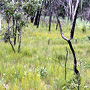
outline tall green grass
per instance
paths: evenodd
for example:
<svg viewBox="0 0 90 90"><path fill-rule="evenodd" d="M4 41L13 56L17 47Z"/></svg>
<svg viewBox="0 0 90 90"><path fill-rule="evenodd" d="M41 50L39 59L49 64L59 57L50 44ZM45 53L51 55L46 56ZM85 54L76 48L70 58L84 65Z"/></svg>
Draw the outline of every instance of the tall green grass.
<svg viewBox="0 0 90 90"><path fill-rule="evenodd" d="M28 26L23 28L22 37L21 50L18 54L18 52L14 53L9 43L4 43L4 41L0 41L0 90L45 90L77 90L77 81L76 81L73 69L73 57L70 49L67 42L61 38L59 27L57 31L56 29L55 31L56 25L57 24L53 23L51 28L51 32L48 31L48 27L44 27L46 26L44 22L42 26L42 22L40 22L40 26L38 29L30 23L29 22ZM81 79L80 90L89 90L90 88L90 63L90 48L90 42L87 37L89 34L90 36L90 32L88 29L88 25L86 25L86 33L83 33L82 31L83 25L86 23L78 20L77 23L75 30L75 35L73 40L72 41L73 46L75 50L77 59L77 64L78 70L79 70L81 75ZM70 24L72 23L62 21L62 26L64 34L67 37L69 37L70 33ZM66 46L68 50L67 70L67 78L65 81L65 70L66 50ZM3 30L2 28L3 31L5 27L4 22L2 26ZM15 47L16 52L17 51L18 43L17 44ZM50 40L50 42L48 45L48 40ZM77 39L77 43L76 41Z"/></svg>

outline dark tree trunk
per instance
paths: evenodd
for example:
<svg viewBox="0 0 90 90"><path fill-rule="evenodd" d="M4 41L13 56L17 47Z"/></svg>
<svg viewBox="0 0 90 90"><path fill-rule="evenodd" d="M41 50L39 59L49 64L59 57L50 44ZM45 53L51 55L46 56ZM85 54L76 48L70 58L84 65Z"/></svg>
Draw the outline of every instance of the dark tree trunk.
<svg viewBox="0 0 90 90"><path fill-rule="evenodd" d="M14 15L13 17L13 38L14 36L14 32L15 20Z"/></svg>
<svg viewBox="0 0 90 90"><path fill-rule="evenodd" d="M59 25L61 35L63 39L67 41L72 52L74 60L74 71L78 76L79 74L78 79L80 78L79 70L78 72L77 67L77 62L74 49L73 48L70 40L73 38L75 26L76 22L77 14L79 3L80 0L77 0L76 7L75 8L74 17L71 30L71 34L70 37L72 38L69 39L64 36L61 25L60 20L59 20L57 12L55 6L56 6L55 3L56 4L54 0L52 1L54 1L54 11L56 15L57 20Z"/></svg>
<svg viewBox="0 0 90 90"><path fill-rule="evenodd" d="M82 8L83 4L83 0L81 0L81 20L82 22L82 17L83 13Z"/></svg>
<svg viewBox="0 0 90 90"><path fill-rule="evenodd" d="M68 43L73 55L74 61L74 71L77 75L79 72L77 69L77 62L74 49L73 48L71 41L69 39Z"/></svg>
<svg viewBox="0 0 90 90"><path fill-rule="evenodd" d="M67 75L66 67L67 63L68 51L66 47L66 56L65 67L65 81L66 79L66 73Z"/></svg>
<svg viewBox="0 0 90 90"><path fill-rule="evenodd" d="M13 45L10 39L10 33L9 29L10 31L9 22L8 20L8 36L9 42L14 52L15 52L14 46Z"/></svg>
<svg viewBox="0 0 90 90"><path fill-rule="evenodd" d="M42 5L39 11L38 19L37 24L37 29L39 26L40 18L41 16L42 8L44 1L42 0L41 5L42 3Z"/></svg>
<svg viewBox="0 0 90 90"><path fill-rule="evenodd" d="M31 16L31 22L32 24L34 20L34 16Z"/></svg>
<svg viewBox="0 0 90 90"><path fill-rule="evenodd" d="M18 49L18 53L20 50L21 44L21 40L22 28L20 31L20 39Z"/></svg>
<svg viewBox="0 0 90 90"><path fill-rule="evenodd" d="M58 27L58 22L56 25L56 31Z"/></svg>
<svg viewBox="0 0 90 90"><path fill-rule="evenodd" d="M16 27L14 35L14 45L16 45L16 40L17 28L17 19L16 21Z"/></svg>
<svg viewBox="0 0 90 90"><path fill-rule="evenodd" d="M79 1L81 0L77 0L74 13L73 18L73 22L72 23L70 35L70 39L73 39L74 33L76 22L78 10L79 6Z"/></svg>
<svg viewBox="0 0 90 90"><path fill-rule="evenodd" d="M49 20L49 32L51 28L51 24L52 14L52 0L50 0L50 11L49 15L50 13Z"/></svg>
<svg viewBox="0 0 90 90"><path fill-rule="evenodd" d="M37 29L39 26L40 19L42 8L40 8L38 17L37 24Z"/></svg>
<svg viewBox="0 0 90 90"><path fill-rule="evenodd" d="M38 10L35 18L34 26L35 25L37 25L38 19L39 12Z"/></svg>

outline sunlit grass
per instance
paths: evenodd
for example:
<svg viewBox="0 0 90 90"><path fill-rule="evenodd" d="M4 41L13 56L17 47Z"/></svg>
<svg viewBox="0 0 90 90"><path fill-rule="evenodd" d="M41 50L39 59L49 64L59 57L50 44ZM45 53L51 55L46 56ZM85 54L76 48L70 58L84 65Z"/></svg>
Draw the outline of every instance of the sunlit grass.
<svg viewBox="0 0 90 90"><path fill-rule="evenodd" d="M59 27L56 31L56 24L53 23L51 28L51 32L48 31L48 26L47 28L44 22L42 26L42 21L38 29L30 23L28 26L23 28L22 37L21 50L18 54L18 41L17 44L15 47L16 53L14 53L9 43L3 43L5 42L1 40L0 43L0 90L6 90L4 89L11 90L68 90L66 89L72 90L70 89L76 90L77 88L77 84L73 80L74 76L73 65L73 57L70 49L67 42L61 38ZM80 20L78 20L76 25L74 38L72 41L73 46L75 50L77 59L77 65L79 72L80 70L81 77L81 81L80 90L85 90L85 89L89 90L90 88L90 74L89 76L90 70L90 60L89 56L90 52L90 42L87 37L89 34L90 36L90 32L88 29L89 22L86 26L86 33L83 33L82 30L84 23L80 23ZM62 22L62 28L65 36L69 38L70 34L70 24L72 23L63 22L63 19ZM68 50L67 70L67 78L65 81L65 70L66 50L66 46ZM3 31L5 27L4 25L3 25L2 24ZM1 36L0 36L1 39L3 37ZM4 24L6 22L2 23ZM49 40L49 44L48 42Z"/></svg>

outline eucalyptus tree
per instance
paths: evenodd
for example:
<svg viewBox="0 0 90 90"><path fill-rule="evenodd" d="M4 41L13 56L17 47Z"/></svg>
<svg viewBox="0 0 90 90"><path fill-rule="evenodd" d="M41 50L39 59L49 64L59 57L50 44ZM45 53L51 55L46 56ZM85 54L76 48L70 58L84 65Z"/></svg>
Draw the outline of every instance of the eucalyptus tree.
<svg viewBox="0 0 90 90"><path fill-rule="evenodd" d="M37 12L36 13L34 25L38 26L37 27L38 29L39 25L40 19L43 6L44 2L45 1L41 0L38 2Z"/></svg>
<svg viewBox="0 0 90 90"><path fill-rule="evenodd" d="M18 10L18 2L11 2L9 3L8 2L5 4L4 16L6 20L8 25L8 31L6 30L6 34L5 34L11 46L12 46L12 48L15 53L14 45L16 45L16 38L17 36L16 35L17 35L17 31L18 31L18 37L20 37L20 40L19 41L18 51L20 51L20 46L21 46L21 32L22 32L22 27L25 26L25 21L23 20L23 18L22 18L22 14L24 14ZM13 37L14 38L14 45L13 45L13 42L11 41L11 37ZM10 24L12 22L12 26L10 26ZM13 35L11 36L11 35ZM13 28L12 28L13 27ZM8 32L8 33L7 32ZM13 33L13 34L12 34Z"/></svg>
<svg viewBox="0 0 90 90"><path fill-rule="evenodd" d="M13 11L14 7L13 9L13 3L11 1L9 4L8 2L5 6L4 15L8 25L8 38L9 42L12 47L13 51L15 52L15 51L14 47L10 38L10 23L11 17L12 17L14 13Z"/></svg>
<svg viewBox="0 0 90 90"><path fill-rule="evenodd" d="M35 15L35 14L37 10L37 1L31 0L30 1L24 2L23 6L23 10L24 12L27 16L27 21L28 19L28 17Z"/></svg>
<svg viewBox="0 0 90 90"><path fill-rule="evenodd" d="M79 83L80 81L80 74L77 68L77 62L75 52L71 42L72 38L73 40L74 33L76 22L77 15L78 11L79 5L80 0L77 0L74 12L74 13L73 17L74 15L73 20L71 28L70 37L69 39L64 36L63 31L61 25L61 23L59 19L56 7L55 8L56 4L54 0L53 0L54 6L54 11L56 15L57 20L59 25L61 35L63 39L67 41L72 52L74 61L74 71L75 73L78 77Z"/></svg>

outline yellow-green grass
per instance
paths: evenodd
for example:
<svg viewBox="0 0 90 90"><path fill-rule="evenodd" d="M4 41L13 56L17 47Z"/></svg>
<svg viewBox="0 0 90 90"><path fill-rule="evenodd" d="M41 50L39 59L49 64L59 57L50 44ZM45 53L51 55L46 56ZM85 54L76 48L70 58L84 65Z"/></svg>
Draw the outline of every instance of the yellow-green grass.
<svg viewBox="0 0 90 90"><path fill-rule="evenodd" d="M30 23L29 22L28 26L23 28L22 37L21 47L21 51L18 53L19 52L14 53L9 43L3 43L5 42L1 40L0 43L0 90L5 90L5 88L8 90L77 90L77 82L74 80L73 79L75 78L73 68L73 57L67 42L61 38L59 27L56 31L55 28L56 24L54 23L53 23L51 28L51 32L48 31L48 26L47 29L45 23L40 23L40 27L38 29ZM79 20L76 25L74 38L72 41L73 46L75 50L77 59L77 67L80 72L81 76L81 79L80 90L90 90L90 46L90 42L87 37L89 34L90 36L90 32L88 29L88 25L90 25L90 24L86 25L86 33L84 33L83 34L82 29L85 23L80 22L80 20ZM65 36L68 37L69 37L70 33L70 23L65 22L63 23L62 21L62 28ZM65 70L66 50L66 46L68 50L67 70L67 77L65 81ZM6 22L2 22L2 30L4 30L5 25L4 23ZM17 52L18 45L18 41L16 47L15 45L15 49ZM48 42L48 41L50 41L49 45Z"/></svg>

